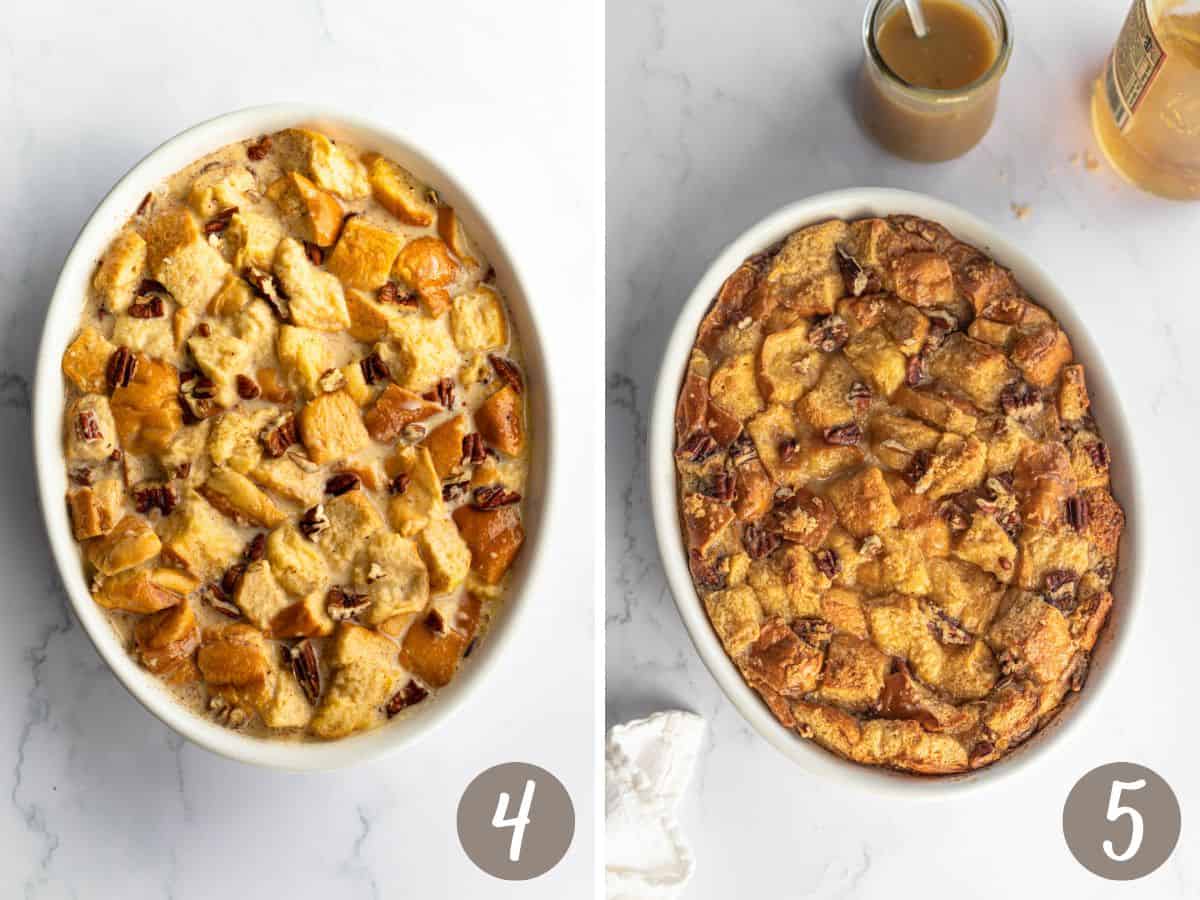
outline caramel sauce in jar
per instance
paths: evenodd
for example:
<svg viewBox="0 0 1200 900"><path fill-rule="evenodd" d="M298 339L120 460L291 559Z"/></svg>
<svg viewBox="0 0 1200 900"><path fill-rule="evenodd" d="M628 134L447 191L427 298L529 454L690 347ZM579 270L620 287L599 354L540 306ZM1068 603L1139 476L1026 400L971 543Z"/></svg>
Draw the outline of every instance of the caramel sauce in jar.
<svg viewBox="0 0 1200 900"><path fill-rule="evenodd" d="M928 29L927 37L917 38L901 0L872 0L865 15L863 32L865 59L859 83L858 114L864 129L887 150L903 158L925 162L943 161L962 155L982 139L994 119L1000 84L1012 48L1008 12L999 0L924 0L922 5Z"/></svg>

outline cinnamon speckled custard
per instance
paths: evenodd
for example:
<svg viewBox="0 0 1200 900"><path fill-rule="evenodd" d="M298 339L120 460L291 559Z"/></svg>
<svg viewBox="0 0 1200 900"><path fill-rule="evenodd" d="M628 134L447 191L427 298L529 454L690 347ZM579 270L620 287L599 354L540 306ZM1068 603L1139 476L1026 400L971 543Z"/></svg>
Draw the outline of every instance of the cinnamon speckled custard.
<svg viewBox="0 0 1200 900"><path fill-rule="evenodd" d="M813 224L747 260L726 280L699 329L676 409L679 510L695 586L728 655L782 724L848 760L918 773L957 773L988 765L1011 751L1055 716L1069 692L1083 690L1091 651L1114 602L1110 592L1125 517L1109 486L1109 452L1089 408L1084 369L1074 361L1069 337L1005 269L937 224L908 216Z"/></svg>
<svg viewBox="0 0 1200 900"><path fill-rule="evenodd" d="M291 129L226 147L190 165L147 196L105 252L81 308L80 326L61 363L69 387L64 425L71 520L94 596L133 656L196 713L257 735L285 739L345 737L434 701L485 631L503 599L507 572L524 541L521 513L527 466L525 390L519 341L487 262L437 193L393 161L309 130Z"/></svg>

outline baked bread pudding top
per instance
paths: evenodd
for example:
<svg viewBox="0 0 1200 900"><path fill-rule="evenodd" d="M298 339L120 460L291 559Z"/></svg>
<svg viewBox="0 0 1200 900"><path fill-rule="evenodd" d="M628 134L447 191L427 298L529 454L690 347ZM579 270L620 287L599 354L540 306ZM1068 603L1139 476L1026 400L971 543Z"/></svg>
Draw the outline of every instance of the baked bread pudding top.
<svg viewBox="0 0 1200 900"><path fill-rule="evenodd" d="M782 724L853 762L931 774L964 772L995 762L1047 723L1084 682L1092 649L1112 607L1111 584L1125 517L1109 488L1109 453L1090 411L1083 366L1074 363L1069 337L1004 268L934 223L905 215L808 226L745 262L726 280L700 326L677 405L677 465L680 512L694 583L728 655Z"/></svg>
<svg viewBox="0 0 1200 900"><path fill-rule="evenodd" d="M270 737L334 739L373 727L422 702L450 681L491 620L524 537L520 514L527 472L525 389L519 343L491 269L450 206L399 164L306 129L291 129L223 148L181 171L145 198L99 262L77 334L61 360L68 391L64 424L71 519L94 597L134 657L195 711L235 728Z"/></svg>

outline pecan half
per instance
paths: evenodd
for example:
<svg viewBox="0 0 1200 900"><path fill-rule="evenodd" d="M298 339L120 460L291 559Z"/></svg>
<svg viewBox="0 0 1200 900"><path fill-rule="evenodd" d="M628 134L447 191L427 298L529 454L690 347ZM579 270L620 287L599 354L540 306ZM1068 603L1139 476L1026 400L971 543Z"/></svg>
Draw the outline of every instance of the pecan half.
<svg viewBox="0 0 1200 900"><path fill-rule="evenodd" d="M410 680L402 689L390 698L385 708L386 715L390 719L406 708L421 702L428 696L428 691L414 680Z"/></svg>
<svg viewBox="0 0 1200 900"><path fill-rule="evenodd" d="M214 384L208 377L192 370L181 378L179 397L185 411L193 421L200 421L215 415L219 412L219 408L215 401L216 388Z"/></svg>
<svg viewBox="0 0 1200 900"><path fill-rule="evenodd" d="M178 494L170 484L151 484L133 490L132 495L137 512L144 515L153 509L159 509L163 515L168 515L174 509L178 502Z"/></svg>
<svg viewBox="0 0 1200 900"><path fill-rule="evenodd" d="M165 315L165 307L162 297L155 295L151 295L142 300L133 302L128 308L128 313L131 317L139 319L148 319L161 317Z"/></svg>
<svg viewBox="0 0 1200 900"><path fill-rule="evenodd" d="M781 442L778 448L779 459L782 464L787 465L796 461L802 456L802 451L798 441L794 438L788 438Z"/></svg>
<svg viewBox="0 0 1200 900"><path fill-rule="evenodd" d="M1068 524L1077 532L1082 532L1087 528L1089 521L1089 505L1087 499L1081 496L1075 496L1067 499L1065 505L1065 517Z"/></svg>
<svg viewBox="0 0 1200 900"><path fill-rule="evenodd" d="M293 445L299 442L298 427L294 413L288 412L283 414L266 427L260 434L259 438L267 455L273 458L279 458Z"/></svg>
<svg viewBox="0 0 1200 900"><path fill-rule="evenodd" d="M402 495L408 488L411 482L411 476L407 473L400 473L393 478L389 483L388 488L389 493L393 495Z"/></svg>
<svg viewBox="0 0 1200 900"><path fill-rule="evenodd" d="M77 415L75 423L75 431L78 438L86 442L91 442L101 439L102 433L99 423L93 410L84 410Z"/></svg>
<svg viewBox="0 0 1200 900"><path fill-rule="evenodd" d="M268 304L280 320L285 321L289 320L289 313L286 294L278 284L273 275L252 266L243 271L242 276L251 287L254 294Z"/></svg>
<svg viewBox="0 0 1200 900"><path fill-rule="evenodd" d="M863 267L849 252L840 245L836 247L838 266L844 282L846 291L857 298L867 291L872 285L872 277Z"/></svg>
<svg viewBox="0 0 1200 900"><path fill-rule="evenodd" d="M288 650L293 673L310 704L315 705L319 699L321 691L320 672L316 653L311 641L304 640Z"/></svg>
<svg viewBox="0 0 1200 900"><path fill-rule="evenodd" d="M138 363L136 355L124 346L119 346L111 355L106 366L106 379L110 388L127 387L135 374Z"/></svg>
<svg viewBox="0 0 1200 900"><path fill-rule="evenodd" d="M928 380L928 366L924 351L922 351L909 359L907 363L905 377L905 383L910 387L916 387L924 383Z"/></svg>
<svg viewBox="0 0 1200 900"><path fill-rule="evenodd" d="M841 562L839 557L835 550L828 548L823 548L817 550L814 554L814 563L819 572L832 580L841 572Z"/></svg>
<svg viewBox="0 0 1200 900"><path fill-rule="evenodd" d="M158 294L169 296L169 292L165 286L160 282L154 279L145 278L141 280L135 291L135 295L141 297L146 297Z"/></svg>
<svg viewBox="0 0 1200 900"><path fill-rule="evenodd" d="M218 583L207 583L200 589L200 598L218 612L232 619L238 619L242 617L242 613L240 609L229 597Z"/></svg>
<svg viewBox="0 0 1200 900"><path fill-rule="evenodd" d="M772 554L781 544L781 538L776 534L765 530L754 523L750 523L743 528L742 539L747 553L753 560L761 559Z"/></svg>
<svg viewBox="0 0 1200 900"><path fill-rule="evenodd" d="M315 538L330 527L330 523L324 509L323 504L318 504L305 511L298 521L298 527L302 534L311 540Z"/></svg>
<svg viewBox="0 0 1200 900"><path fill-rule="evenodd" d="M735 478L730 471L723 469L715 475L707 493L714 498L723 502L732 502L736 494Z"/></svg>
<svg viewBox="0 0 1200 900"><path fill-rule="evenodd" d="M849 338L848 323L837 313L816 318L810 327L807 335L809 342L822 352L831 353L841 349L847 342Z"/></svg>
<svg viewBox="0 0 1200 900"><path fill-rule="evenodd" d="M246 563L234 563L223 573L220 586L227 596L232 596L235 594L247 567Z"/></svg>
<svg viewBox="0 0 1200 900"><path fill-rule="evenodd" d="M833 427L825 430L823 437L827 444L843 446L853 446L858 444L863 440L863 435L859 426L854 423Z"/></svg>
<svg viewBox="0 0 1200 900"><path fill-rule="evenodd" d="M373 385L380 381L390 379L390 370L376 350L360 360L360 368L364 381L369 385Z"/></svg>
<svg viewBox="0 0 1200 900"><path fill-rule="evenodd" d="M1108 468L1111 462L1111 457L1110 452L1106 444L1102 442L1096 442L1085 445L1085 451L1094 466L1104 469Z"/></svg>
<svg viewBox="0 0 1200 900"><path fill-rule="evenodd" d="M229 226L232 216L238 212L238 207L234 206L220 210L212 219L204 224L203 231L205 235L219 234L226 230Z"/></svg>
<svg viewBox="0 0 1200 900"><path fill-rule="evenodd" d="M236 376L236 389L239 396L243 399L255 399L261 395L261 389L257 383L246 375L240 374Z"/></svg>
<svg viewBox="0 0 1200 900"><path fill-rule="evenodd" d="M799 619L793 622L790 627L797 636L811 645L818 647L828 644L832 637L834 630L832 624L822 618L808 617Z"/></svg>
<svg viewBox="0 0 1200 900"><path fill-rule="evenodd" d="M751 437L743 431L729 448L729 457L732 464L736 466L758 457L757 449Z"/></svg>
<svg viewBox="0 0 1200 900"><path fill-rule="evenodd" d="M367 595L349 590L335 585L328 590L326 596L326 604L327 612L334 621L341 621L354 618L361 614L369 606L371 602Z"/></svg>
<svg viewBox="0 0 1200 900"><path fill-rule="evenodd" d="M462 440L462 449L461 462L465 464L469 463L475 465L482 463L488 458L482 435L477 432L473 432L464 436Z"/></svg>
<svg viewBox="0 0 1200 900"><path fill-rule="evenodd" d="M499 378L514 389L519 395L524 389L523 378L516 364L509 360L494 354L489 354L488 359Z"/></svg>
<svg viewBox="0 0 1200 900"><path fill-rule="evenodd" d="M333 496L340 496L352 490L357 489L360 485L360 479L358 475L352 472L342 472L332 476L326 481L325 488L325 492Z"/></svg>
<svg viewBox="0 0 1200 900"><path fill-rule="evenodd" d="M423 396L424 399L437 402L447 409L452 409L455 401L455 392L453 380L446 378L439 380L432 391L426 392Z"/></svg>
<svg viewBox="0 0 1200 900"><path fill-rule="evenodd" d="M257 562L265 557L266 533L259 533L249 542L243 551L242 559L247 563Z"/></svg>
<svg viewBox="0 0 1200 900"><path fill-rule="evenodd" d="M973 636L962 626L960 622L939 609L934 609L928 627L931 634L942 644L956 646L970 645L974 640Z"/></svg>
<svg viewBox="0 0 1200 900"><path fill-rule="evenodd" d="M903 473L903 477L909 484L914 486L918 484L928 472L932 462L932 454L927 450L919 450L912 455L908 466Z"/></svg>
<svg viewBox="0 0 1200 900"><path fill-rule="evenodd" d="M722 561L718 560L711 562L707 561L698 550L692 549L689 553L689 568L698 587L710 590L720 590L726 588L728 576L728 565L721 566Z"/></svg>
<svg viewBox="0 0 1200 900"><path fill-rule="evenodd" d="M304 241L304 247L306 256L313 265L318 266L322 265L323 259L323 250L316 244L308 241Z"/></svg>
<svg viewBox="0 0 1200 900"><path fill-rule="evenodd" d="M677 456L687 459L694 463L700 464L717 452L719 446L714 438L706 432L698 431L689 437L679 448L676 452Z"/></svg>
<svg viewBox="0 0 1200 900"><path fill-rule="evenodd" d="M520 502L521 496L518 492L507 491L501 484L476 488L473 495L472 506L478 509L485 510L495 509Z"/></svg>
<svg viewBox="0 0 1200 900"><path fill-rule="evenodd" d="M856 381L850 387L847 392L847 400L855 409L856 413L860 414L864 414L867 410L872 400L873 396L871 389L864 382Z"/></svg>
<svg viewBox="0 0 1200 900"><path fill-rule="evenodd" d="M249 145L246 150L247 156L251 161L260 161L266 157L271 150L272 142L270 135L264 135L258 139L255 143Z"/></svg>
<svg viewBox="0 0 1200 900"><path fill-rule="evenodd" d="M1043 588L1042 597L1045 602L1058 609L1065 615L1070 614L1078 605L1076 587L1079 576L1074 572L1068 569L1055 569L1045 573L1043 580Z"/></svg>
<svg viewBox="0 0 1200 900"><path fill-rule="evenodd" d="M467 491L469 487L469 481L463 481L444 484L442 490L443 500L447 502L456 500L463 496Z"/></svg>

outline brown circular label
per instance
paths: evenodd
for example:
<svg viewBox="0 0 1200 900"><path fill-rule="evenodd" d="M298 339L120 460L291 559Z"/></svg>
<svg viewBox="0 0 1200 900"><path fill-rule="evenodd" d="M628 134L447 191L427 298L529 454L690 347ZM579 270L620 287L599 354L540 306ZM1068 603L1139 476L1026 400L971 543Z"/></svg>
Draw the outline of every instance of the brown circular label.
<svg viewBox="0 0 1200 900"><path fill-rule="evenodd" d="M511 762L492 767L479 774L467 787L457 808L457 828L460 842L468 857L481 869L494 877L510 881L527 880L545 874L563 858L573 838L575 817L572 801L563 784L548 771L532 764Z"/></svg>
<svg viewBox="0 0 1200 900"><path fill-rule="evenodd" d="M1181 813L1177 798L1168 783L1151 769L1130 762L1118 762L1097 767L1082 777L1068 795L1063 812L1063 830L1068 847L1080 864L1095 874L1109 880L1133 880L1151 873L1165 862L1176 846L1181 830Z"/></svg>

